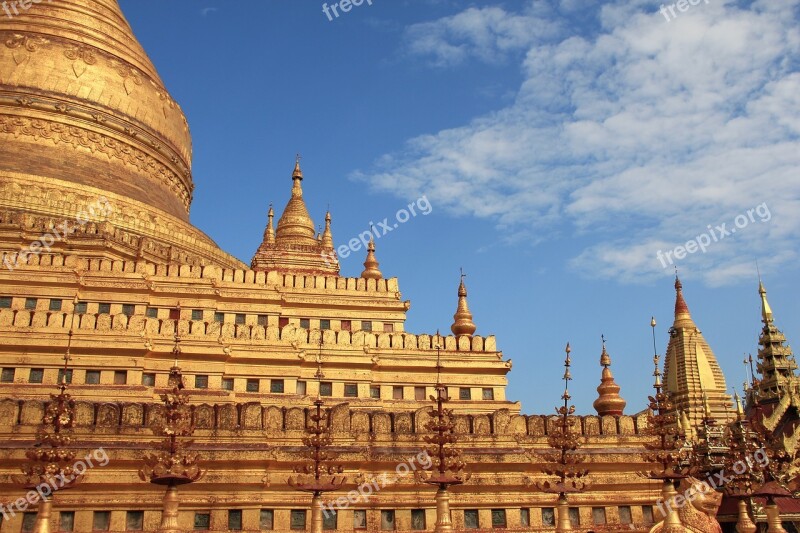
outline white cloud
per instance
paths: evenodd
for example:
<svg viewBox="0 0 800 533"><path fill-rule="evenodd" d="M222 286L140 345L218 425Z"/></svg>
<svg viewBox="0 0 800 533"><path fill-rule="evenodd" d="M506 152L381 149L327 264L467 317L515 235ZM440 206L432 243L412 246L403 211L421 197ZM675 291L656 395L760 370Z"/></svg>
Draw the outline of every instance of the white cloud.
<svg viewBox="0 0 800 533"><path fill-rule="evenodd" d="M380 158L370 177L379 189L407 196L422 194L453 213L492 219L506 235L532 238L546 229L592 237L595 243L571 261L572 267L589 275L637 282L665 274L655 252L685 243L710 225L732 220L737 215L766 201L773 215L769 222L752 224L733 238L687 257L680 266L700 272L710 285L751 273L753 259L771 257L774 266L797 259L793 251L800 243L800 4L800 0L763 0L744 8L725 0L698 4L668 23L651 2L620 0L594 8L595 29L569 34L564 29L588 26L569 23L575 3L563 0L555 7L536 1L517 14L496 7L467 9L456 15L409 28L409 51L448 68L471 61L494 62L507 60L519 51L524 80L512 105L457 128L411 139L401 152Z"/></svg>

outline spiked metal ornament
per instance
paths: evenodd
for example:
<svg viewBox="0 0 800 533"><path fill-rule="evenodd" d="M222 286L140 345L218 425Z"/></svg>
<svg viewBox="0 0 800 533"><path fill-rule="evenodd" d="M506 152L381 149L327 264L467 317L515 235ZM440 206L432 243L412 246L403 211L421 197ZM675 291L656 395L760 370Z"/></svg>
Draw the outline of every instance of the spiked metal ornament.
<svg viewBox="0 0 800 533"><path fill-rule="evenodd" d="M563 405L556 408L557 419L548 437L549 452L536 452L547 463L542 469L543 473L558 478L555 482L547 481L534 483L540 491L551 493L556 493L562 496L568 493L581 492L589 486L584 479L588 474L588 469L581 467L586 459L586 455L576 452L581 444L581 433L579 427L579 419L574 416L575 406L568 403L571 398L568 387L568 382L572 379L570 371L571 361L571 349L568 342L565 349L566 354L564 363L565 369L563 377L565 384L565 389L562 395Z"/></svg>
<svg viewBox="0 0 800 533"><path fill-rule="evenodd" d="M140 478L155 484L173 486L191 483L201 478L204 473L199 467L199 454L188 452L193 442L185 438L192 435L195 429L191 419L191 413L188 403L188 396L185 391L181 370L177 363L180 352L180 338L176 336L173 352L175 364L170 371L168 385L172 388L160 396L164 406L164 418L151 427L155 434L164 437L157 452L148 454L144 458L145 465L139 471Z"/></svg>
<svg viewBox="0 0 800 533"><path fill-rule="evenodd" d="M332 443L332 437L330 433L329 413L322 409L324 404L319 394L314 404L315 409L310 416L311 424L307 424L302 442L306 448L305 454L309 461L305 464L295 467L294 471L298 476L289 477L287 481L295 490L313 493L317 497L324 492L334 491L340 489L346 481L345 477L336 475L343 473L343 466L333 463L337 455L329 450ZM317 370L315 375L319 384L324 377L322 366L322 349L323 339L320 335L319 352L317 358Z"/></svg>
<svg viewBox="0 0 800 533"><path fill-rule="evenodd" d="M428 409L429 420L425 423L424 427L428 433L423 438L428 445L426 451L432 460L431 469L427 471L420 470L415 473L418 481L437 486L445 491L449 486L462 484L470 480L471 474L464 472L466 464L462 459L460 450L454 446L458 440L455 431L455 421L452 409L445 408L444 404L450 400L445 386L441 382L440 337L437 331L437 382L435 386L436 396L431 395L429 399L436 405Z"/></svg>

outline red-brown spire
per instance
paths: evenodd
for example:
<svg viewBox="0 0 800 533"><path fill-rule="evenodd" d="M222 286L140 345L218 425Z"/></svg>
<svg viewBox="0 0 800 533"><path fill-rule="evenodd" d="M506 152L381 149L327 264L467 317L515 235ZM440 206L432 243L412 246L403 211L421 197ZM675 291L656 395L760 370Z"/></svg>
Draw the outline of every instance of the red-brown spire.
<svg viewBox="0 0 800 533"><path fill-rule="evenodd" d="M682 283L676 274L675 285L676 294L675 309L675 318L673 327L677 328L684 327L693 327L694 325L690 312L682 293Z"/></svg>

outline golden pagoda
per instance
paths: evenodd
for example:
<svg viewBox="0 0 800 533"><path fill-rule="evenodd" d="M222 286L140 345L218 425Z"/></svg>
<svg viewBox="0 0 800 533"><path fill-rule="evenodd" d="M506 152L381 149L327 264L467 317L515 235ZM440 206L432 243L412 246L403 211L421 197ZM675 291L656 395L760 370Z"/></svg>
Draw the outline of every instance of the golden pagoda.
<svg viewBox="0 0 800 533"><path fill-rule="evenodd" d="M317 233L303 193L314 194L314 176L304 177L298 156L291 174L279 179L275 194L289 197L279 218L270 204L262 242L257 244L249 266L222 250L188 219L193 195L191 139L186 119L137 41L116 0L52 0L33 3L13 17L0 17L0 268L0 431L4 446L0 469L0 531L50 530L55 531L309 531L314 529L345 531L431 531L436 527L438 486L425 482L437 474L407 475L437 426L449 443L438 450L469 465L470 483L447 485L451 521L440 512L439 529L502 529L539 532L556 530L555 498L538 488L548 479L548 456L561 423L553 414L522 414L520 404L505 397L511 364L493 335L477 335L462 274L450 335L405 331L410 302L402 300L398 279L383 276L371 241L360 277L341 276L336 258L331 213L325 213L325 227ZM661 484L641 476L651 440L647 410L627 415L604 348L596 414L569 414L571 437L580 442L588 490L573 493L559 514L560 530L646 532L652 527ZM704 417L703 392L716 420L725 424L726 385L713 354L692 320L677 281L676 313L666 359L666 389L691 426ZM58 408L50 394L61 384L69 386L69 441L55 464L66 472L73 453L89 451L80 484L50 496L45 503L27 500L29 486L16 478L38 442L37 432ZM323 447L309 444L309 434L324 435L325 452L336 456L336 470L349 479L379 480L369 494L333 483L322 491L333 513L310 512L311 499L298 491L297 468ZM774 413L785 414L796 387L787 387L782 338L766 323L760 355L764 398L775 392ZM158 474L167 463L186 480L179 491L140 481L178 480ZM430 396L448 398L446 423L430 410ZM319 353L325 353L325 377L317 376ZM175 339L180 338L180 369L175 360ZM162 450L165 462L153 461L153 450ZM748 390L748 406L760 399Z"/></svg>

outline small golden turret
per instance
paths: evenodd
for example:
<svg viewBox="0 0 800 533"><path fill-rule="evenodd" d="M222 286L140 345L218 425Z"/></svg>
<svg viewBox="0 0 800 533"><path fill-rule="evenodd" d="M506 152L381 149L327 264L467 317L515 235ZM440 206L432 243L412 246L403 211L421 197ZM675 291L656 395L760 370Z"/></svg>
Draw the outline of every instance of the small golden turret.
<svg viewBox="0 0 800 533"><path fill-rule="evenodd" d="M610 369L611 361L610 355L606 352L605 341L603 337L602 344L602 350L600 363L603 368L602 372L601 383L597 388L599 395L598 399L593 403L594 408L600 416L608 415L621 416L627 403L619 394L621 387L616 384L612 373Z"/></svg>
<svg viewBox="0 0 800 533"><path fill-rule="evenodd" d="M467 291L464 282L465 275L462 271L460 284L458 290L458 304L456 312L453 317L455 322L451 325L451 331L458 337L465 335L472 336L476 330L476 326L473 321L473 317L469 309L467 301Z"/></svg>
<svg viewBox="0 0 800 533"><path fill-rule="evenodd" d="M770 306L767 300L767 292L761 280L759 278L759 293L761 298L762 308L762 320L765 325L767 325L773 322L773 314Z"/></svg>
<svg viewBox="0 0 800 533"><path fill-rule="evenodd" d="M275 244L275 233L273 224L274 214L274 210L272 204L270 204L268 215L268 224L265 230L263 241L266 245L271 245Z"/></svg>
<svg viewBox="0 0 800 533"><path fill-rule="evenodd" d="M325 229L322 235L321 243L323 247L331 249L333 248L333 241L331 229L331 215L329 210L325 217Z"/></svg>
<svg viewBox="0 0 800 533"><path fill-rule="evenodd" d="M374 240L371 236L368 246L368 252L367 257L364 263L365 270L361 273L361 277L365 279L382 279L382 274L378 267L380 266L375 256L375 247Z"/></svg>

